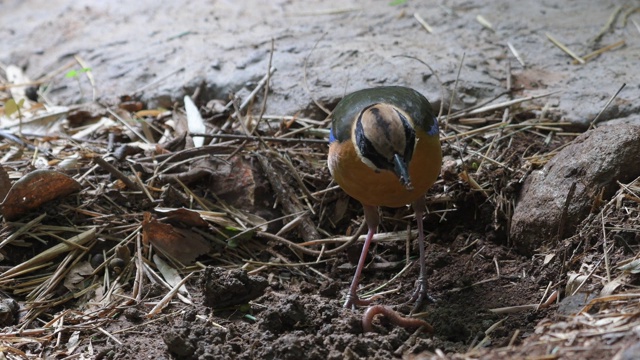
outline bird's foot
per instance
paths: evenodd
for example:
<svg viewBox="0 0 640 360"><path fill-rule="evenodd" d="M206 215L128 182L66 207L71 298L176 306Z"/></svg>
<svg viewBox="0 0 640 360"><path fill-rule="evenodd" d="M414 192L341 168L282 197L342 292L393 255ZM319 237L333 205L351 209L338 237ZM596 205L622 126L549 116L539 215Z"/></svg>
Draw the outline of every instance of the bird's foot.
<svg viewBox="0 0 640 360"><path fill-rule="evenodd" d="M428 294L427 289L426 278L419 278L417 282L417 286L411 297L405 304L414 303L412 313L418 312L416 311L421 308L425 300L430 303L436 303L435 298Z"/></svg>
<svg viewBox="0 0 640 360"><path fill-rule="evenodd" d="M348 294L344 306L344 308L355 308L355 306L367 306L371 304L374 299L374 298L365 299L361 299L355 294Z"/></svg>

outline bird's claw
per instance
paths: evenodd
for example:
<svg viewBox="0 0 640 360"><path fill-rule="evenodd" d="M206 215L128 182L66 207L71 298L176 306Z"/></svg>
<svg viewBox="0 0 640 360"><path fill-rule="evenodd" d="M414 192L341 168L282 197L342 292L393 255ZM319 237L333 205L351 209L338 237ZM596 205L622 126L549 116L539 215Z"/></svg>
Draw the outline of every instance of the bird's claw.
<svg viewBox="0 0 640 360"><path fill-rule="evenodd" d="M355 306L366 306L370 305L373 299L374 298L363 300L365 299L361 299L355 294L348 294L344 305L344 308L355 308Z"/></svg>
<svg viewBox="0 0 640 360"><path fill-rule="evenodd" d="M422 306L425 300L430 303L435 303L435 299L432 296L428 294L427 290L427 286L426 279L421 276L417 282L417 286L413 293L411 297L405 304L413 303L414 305L412 311L414 314Z"/></svg>

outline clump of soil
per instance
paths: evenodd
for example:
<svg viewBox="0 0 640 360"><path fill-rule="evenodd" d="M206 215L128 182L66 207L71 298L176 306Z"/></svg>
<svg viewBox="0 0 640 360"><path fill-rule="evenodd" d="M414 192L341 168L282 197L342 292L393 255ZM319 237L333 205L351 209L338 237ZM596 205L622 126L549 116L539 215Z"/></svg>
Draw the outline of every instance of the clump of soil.
<svg viewBox="0 0 640 360"><path fill-rule="evenodd" d="M221 268L207 267L203 272L200 278L200 286L204 299L204 304L213 308L224 308L244 304L262 295L268 284L265 278L258 276L248 276L245 270L238 269L234 269L227 271Z"/></svg>

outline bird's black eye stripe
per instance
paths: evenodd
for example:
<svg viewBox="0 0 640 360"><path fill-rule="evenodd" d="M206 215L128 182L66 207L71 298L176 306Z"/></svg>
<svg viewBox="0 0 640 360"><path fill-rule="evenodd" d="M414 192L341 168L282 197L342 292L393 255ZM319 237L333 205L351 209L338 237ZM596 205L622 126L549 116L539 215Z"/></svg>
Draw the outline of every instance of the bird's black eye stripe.
<svg viewBox="0 0 640 360"><path fill-rule="evenodd" d="M405 138L406 140L404 158L407 163L411 161L415 144L415 132L413 128L409 122L404 115L397 110L395 110L397 114L400 118L402 122L405 134Z"/></svg>
<svg viewBox="0 0 640 360"><path fill-rule="evenodd" d="M374 147L370 140L365 136L361 119L364 112L363 110L359 116L356 123L355 135L356 145L360 150L361 156L367 159L373 163L378 169L384 169L389 170L393 169L393 164L389 160L384 158Z"/></svg>

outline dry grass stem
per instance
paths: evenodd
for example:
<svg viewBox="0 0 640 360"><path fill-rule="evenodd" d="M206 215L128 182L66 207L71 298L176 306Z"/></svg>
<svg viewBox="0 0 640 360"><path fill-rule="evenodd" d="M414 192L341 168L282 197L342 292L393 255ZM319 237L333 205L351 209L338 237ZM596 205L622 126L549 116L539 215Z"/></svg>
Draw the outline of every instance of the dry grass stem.
<svg viewBox="0 0 640 360"><path fill-rule="evenodd" d="M46 262L56 257L61 254L72 250L72 246L66 243L73 243L77 245L83 245L94 239L96 235L96 229L94 228L82 233L67 240L67 242L56 245L26 261L0 274L0 282L5 281L12 278L12 276L18 273L25 274L29 269L33 270L33 267Z"/></svg>
<svg viewBox="0 0 640 360"><path fill-rule="evenodd" d="M524 67L526 66L524 61L519 53L511 43L512 42L507 42L508 47L511 52L519 63L520 63L522 67Z"/></svg>
<svg viewBox="0 0 640 360"><path fill-rule="evenodd" d="M619 41L614 43L603 47L596 50L582 57L583 60L587 61L598 56L599 55L625 45L625 40L621 40ZM573 64L578 65L576 64L580 63L575 60L574 60Z"/></svg>
<svg viewBox="0 0 640 360"><path fill-rule="evenodd" d="M605 24L600 31L595 37L592 41L592 43L597 43L601 40L603 36L609 32L610 32L616 21L618 17L623 9L623 6L617 6L612 13Z"/></svg>
<svg viewBox="0 0 640 360"><path fill-rule="evenodd" d="M433 33L433 29L431 27L422 17L419 13L414 13L414 17L429 34Z"/></svg>
<svg viewBox="0 0 640 360"><path fill-rule="evenodd" d="M485 17L481 15L477 15L476 18L477 21L484 27L491 31L495 32L495 30L491 22L488 21Z"/></svg>
<svg viewBox="0 0 640 360"><path fill-rule="evenodd" d="M633 19L631 19L631 21L634 25L636 28L639 34L640 32L640 24Z"/></svg>
<svg viewBox="0 0 640 360"><path fill-rule="evenodd" d="M566 46L556 39L550 34L549 33L545 33L545 34L550 41L555 45L574 59L579 63L581 64L585 64L585 60L580 57L572 51Z"/></svg>
<svg viewBox="0 0 640 360"><path fill-rule="evenodd" d="M556 90L558 91L554 91L538 95L534 95L522 98L512 100L497 104L484 106L482 107L467 111L466 110L458 113L453 114L447 119L455 119L470 115L478 114L491 111L500 109L525 102L550 96L561 92L561 90Z"/></svg>
<svg viewBox="0 0 640 360"><path fill-rule="evenodd" d="M623 83L620 87L611 97L600 111L594 118L591 122L590 124L590 128L594 126L598 121L600 117L613 101L619 94L624 88L626 85L626 83Z"/></svg>
<svg viewBox="0 0 640 360"><path fill-rule="evenodd" d="M346 13L360 11L363 9L359 7L347 7L345 8L341 8L327 9L318 11L306 12L298 12L294 14L288 15L291 16L310 16L333 15Z"/></svg>
<svg viewBox="0 0 640 360"><path fill-rule="evenodd" d="M169 291L154 307L146 316L147 318L151 318L158 314L164 307L166 307L173 297L177 294L180 289L191 277L195 273L191 273L186 276Z"/></svg>

